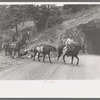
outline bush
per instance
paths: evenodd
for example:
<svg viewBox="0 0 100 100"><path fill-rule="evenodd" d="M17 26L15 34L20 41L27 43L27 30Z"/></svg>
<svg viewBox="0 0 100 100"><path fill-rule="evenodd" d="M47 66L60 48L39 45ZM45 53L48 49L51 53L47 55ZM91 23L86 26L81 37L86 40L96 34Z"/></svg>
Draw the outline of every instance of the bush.
<svg viewBox="0 0 100 100"><path fill-rule="evenodd" d="M49 21L49 25L48 26L49 28L57 24L61 24L63 22L63 18L59 16L53 16Z"/></svg>
<svg viewBox="0 0 100 100"><path fill-rule="evenodd" d="M83 9L89 9L89 5L65 5L64 4L63 9L65 9L69 11L70 8L70 13L75 13Z"/></svg>

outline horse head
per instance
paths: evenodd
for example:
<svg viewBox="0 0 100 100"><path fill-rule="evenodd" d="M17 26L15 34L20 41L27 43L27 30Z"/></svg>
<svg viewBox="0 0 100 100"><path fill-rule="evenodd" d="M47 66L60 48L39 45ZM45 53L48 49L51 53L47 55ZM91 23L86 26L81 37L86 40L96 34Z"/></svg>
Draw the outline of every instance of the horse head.
<svg viewBox="0 0 100 100"><path fill-rule="evenodd" d="M52 47L52 52L55 53L53 54L57 56L57 48L56 47Z"/></svg>
<svg viewBox="0 0 100 100"><path fill-rule="evenodd" d="M81 49L84 54L85 52L85 45L82 43L81 42L80 49Z"/></svg>

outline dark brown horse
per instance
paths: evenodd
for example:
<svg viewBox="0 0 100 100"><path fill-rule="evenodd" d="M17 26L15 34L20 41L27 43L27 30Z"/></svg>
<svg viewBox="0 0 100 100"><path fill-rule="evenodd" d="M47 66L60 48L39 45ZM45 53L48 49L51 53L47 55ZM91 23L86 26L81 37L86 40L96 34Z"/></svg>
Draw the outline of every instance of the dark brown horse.
<svg viewBox="0 0 100 100"><path fill-rule="evenodd" d="M3 43L3 45L2 45L5 52L5 55L11 55L11 48L9 43Z"/></svg>
<svg viewBox="0 0 100 100"><path fill-rule="evenodd" d="M66 50L65 54L64 55L63 52L65 45L60 45L57 50L58 52L58 60L59 58L62 54L63 54L63 60L65 63L65 56L71 56L72 57L71 64L73 64L73 59L74 57L77 58L77 64L78 66L79 62L78 54L80 50L84 52L82 53L85 53L85 48L84 44L80 44L82 43L78 44L79 43L76 44L75 44L73 49L71 50Z"/></svg>
<svg viewBox="0 0 100 100"><path fill-rule="evenodd" d="M22 49L24 44L23 43L23 39L22 38L18 40L19 41L13 42L11 43L10 48L12 52L12 55L10 55L14 58L16 54L17 53L18 53L18 57L20 57L20 49Z"/></svg>
<svg viewBox="0 0 100 100"><path fill-rule="evenodd" d="M26 45L29 40L30 42L30 37L29 33L24 33L26 34L23 34L21 38L22 38L23 46L25 46Z"/></svg>
<svg viewBox="0 0 100 100"><path fill-rule="evenodd" d="M33 50L34 54L33 56L33 60L35 60L36 55L38 52L38 61L40 61L39 57L40 59L40 54L44 55L43 56L43 62L45 62L45 56L48 55L50 63L51 63L50 53L53 52L56 56L56 48L52 46L44 44L40 44L40 45L35 46Z"/></svg>

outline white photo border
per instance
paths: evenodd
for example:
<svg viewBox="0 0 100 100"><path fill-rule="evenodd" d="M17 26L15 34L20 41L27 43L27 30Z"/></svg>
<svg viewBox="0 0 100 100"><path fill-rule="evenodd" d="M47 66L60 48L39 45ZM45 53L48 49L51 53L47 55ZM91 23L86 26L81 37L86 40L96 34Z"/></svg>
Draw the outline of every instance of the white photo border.
<svg viewBox="0 0 100 100"><path fill-rule="evenodd" d="M0 80L0 98L42 98L46 97L47 98L99 98L100 96L100 81L98 80L58 80L60 81L52 80L43 80L39 81L35 80L10 80L4 81L6 80ZM44 4L81 4L79 5L86 4L94 4L99 5L100 3L100 2L0 2L0 5L3 5L8 4L6 5L13 4Z"/></svg>

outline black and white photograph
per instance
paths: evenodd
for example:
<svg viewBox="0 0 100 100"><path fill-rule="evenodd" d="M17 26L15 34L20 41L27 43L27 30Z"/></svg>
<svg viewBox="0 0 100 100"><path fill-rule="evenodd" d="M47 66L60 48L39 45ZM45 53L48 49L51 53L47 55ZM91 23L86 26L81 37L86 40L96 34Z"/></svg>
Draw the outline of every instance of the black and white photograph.
<svg viewBox="0 0 100 100"><path fill-rule="evenodd" d="M9 4L2 4L1 2L0 7L0 80L99 80L100 78L100 5L98 4L77 4L57 3L48 4L42 3L17 4L13 4L7 3Z"/></svg>
<svg viewBox="0 0 100 100"><path fill-rule="evenodd" d="M45 97L68 98L86 97L87 98L91 97L96 98L100 97L100 3L84 2L43 2L0 2L0 97L16 98L20 97L26 98L37 97L41 98Z"/></svg>

